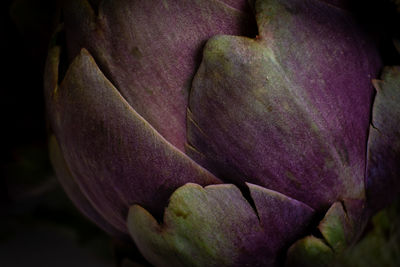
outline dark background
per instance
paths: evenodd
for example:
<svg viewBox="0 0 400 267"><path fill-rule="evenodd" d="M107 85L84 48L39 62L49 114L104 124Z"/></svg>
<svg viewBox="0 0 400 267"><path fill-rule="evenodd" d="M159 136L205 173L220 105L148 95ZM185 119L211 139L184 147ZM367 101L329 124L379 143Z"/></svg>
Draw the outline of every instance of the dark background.
<svg viewBox="0 0 400 267"><path fill-rule="evenodd" d="M93 224L81 215L73 206L60 187L50 165L47 152L47 138L43 91L43 71L49 40L57 22L56 0L2 0L0 4L0 37L1 72L0 100L1 132L0 145L1 149L0 164L0 267L38 266L42 267L93 266L99 267L115 266L115 243ZM370 224L369 230L361 244L351 255L356 255L356 259L344 260L341 266L397 266L400 262L400 235L399 204L395 204L387 210L379 214ZM362 1L354 0L352 6L359 19L379 40L379 46L386 65L400 64L400 59L392 44L392 37L399 37L400 29L400 22L395 5L388 0L378 0Z"/></svg>
<svg viewBox="0 0 400 267"><path fill-rule="evenodd" d="M48 159L46 125L42 84L43 70L49 39L55 23L55 1L45 0L28 0L4 1L0 2L1 17L0 28L0 52L1 76L0 83L1 115L0 204L0 267L38 266L43 267L91 266L102 267L114 266L112 241L103 232L81 215L67 198L55 177Z"/></svg>

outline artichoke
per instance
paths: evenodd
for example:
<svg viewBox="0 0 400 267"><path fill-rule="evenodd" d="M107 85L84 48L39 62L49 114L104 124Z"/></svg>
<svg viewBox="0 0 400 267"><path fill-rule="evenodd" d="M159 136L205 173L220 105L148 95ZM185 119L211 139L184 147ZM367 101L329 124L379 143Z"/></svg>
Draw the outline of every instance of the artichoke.
<svg viewBox="0 0 400 267"><path fill-rule="evenodd" d="M84 214L113 236L124 239L130 236L144 257L156 266L326 266L358 240L370 216L389 202L399 191L399 171L400 134L398 126L400 115L400 69L395 67L384 70L381 80L376 80L383 65L375 41L348 8L348 1L332 0L195 0L113 0L95 1L75 0L63 2L62 7L64 46L54 42L49 51L45 73L45 96L51 133L50 152L55 171L67 194Z"/></svg>

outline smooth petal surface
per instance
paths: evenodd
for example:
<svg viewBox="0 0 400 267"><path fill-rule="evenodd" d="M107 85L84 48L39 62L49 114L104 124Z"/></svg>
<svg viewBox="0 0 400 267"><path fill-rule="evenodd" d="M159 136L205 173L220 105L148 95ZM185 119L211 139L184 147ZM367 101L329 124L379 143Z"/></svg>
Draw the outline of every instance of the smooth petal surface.
<svg viewBox="0 0 400 267"><path fill-rule="evenodd" d="M353 20L349 12L320 1L259 0L255 4L259 35L257 39L229 36L217 36L208 41L204 50L202 63L193 82L188 111L188 153L199 162L211 170L220 178L238 183L246 181L274 190L301 201L317 209L326 209L338 199L364 199L365 149L373 89L370 81L376 74L380 64L376 49Z"/></svg>
<svg viewBox="0 0 400 267"><path fill-rule="evenodd" d="M112 236L120 238L125 238L127 234L118 230L104 219L104 217L97 212L87 198L82 192L73 177L67 165L63 156L60 148L56 139L54 135L52 135L49 140L49 153L50 159L57 177L60 183L68 196L77 208L88 218L97 224L101 228L106 232Z"/></svg>
<svg viewBox="0 0 400 267"><path fill-rule="evenodd" d="M75 1L65 1L65 23L69 53L74 56L83 48L88 49L97 61L100 67L134 109L142 116L162 135L175 146L183 151L186 140L186 111L188 94L193 76L200 62L202 48L206 40L218 33L245 35L249 32L254 32L250 15L243 12L248 10L245 0L227 0L223 1L211 0L176 0L172 1L146 0L124 0L102 1L98 9L98 17L86 0Z"/></svg>
<svg viewBox="0 0 400 267"><path fill-rule="evenodd" d="M46 71L45 93L47 104L47 109L51 119L51 126L58 140L66 162L79 186L98 212L120 231L125 232L126 226L125 219L130 205L139 204L160 217L169 197L175 189L187 182L194 182L204 185L220 182L219 180L174 147L155 131L143 118L138 115L104 76L88 52L83 49L71 64L62 83L58 86L57 77L59 54L59 48L55 47L50 51Z"/></svg>
<svg viewBox="0 0 400 267"><path fill-rule="evenodd" d="M374 102L373 108L372 121L368 142L367 177L366 181L368 201L371 209L376 211L390 203L400 191L400 100L400 66L394 67L386 67L380 80L374 82L377 92Z"/></svg>
<svg viewBox="0 0 400 267"><path fill-rule="evenodd" d="M238 188L229 184L208 186L204 188L195 184L187 184L175 191L165 212L163 224L159 225L155 219L144 209L137 205L131 207L128 218L128 225L130 233L144 256L155 266L277 266L277 257L282 250L297 238L307 226L313 214L313 210L304 204L275 192L250 184L248 186L258 211L259 218L250 205L242 195Z"/></svg>

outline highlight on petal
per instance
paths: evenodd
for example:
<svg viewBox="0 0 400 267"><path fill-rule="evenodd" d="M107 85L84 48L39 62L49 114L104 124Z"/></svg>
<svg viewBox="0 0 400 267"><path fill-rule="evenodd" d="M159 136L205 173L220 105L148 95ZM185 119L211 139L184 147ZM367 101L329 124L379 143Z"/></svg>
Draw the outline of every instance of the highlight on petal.
<svg viewBox="0 0 400 267"><path fill-rule="evenodd" d="M314 212L306 205L275 192L250 184L248 186L258 212L258 216L236 186L230 184L212 185L204 188L196 184L189 183L176 190L171 197L170 202L165 211L163 223L159 224L150 213L138 205L134 205L130 208L127 223L130 234L138 247L147 260L156 266L275 266L279 254L286 247L297 239L308 225Z"/></svg>
<svg viewBox="0 0 400 267"><path fill-rule="evenodd" d="M375 80L374 83L377 91L372 110L372 122L370 128L368 143L367 166L366 186L368 203L373 212L378 210L389 204L400 191L400 105L400 66L386 67L383 71L381 80Z"/></svg>
<svg viewBox="0 0 400 267"><path fill-rule="evenodd" d="M321 222L318 228L325 239L332 249L336 252L341 252L349 246L352 234L352 230L350 222L345 211L344 211L342 203L336 201L327 212L324 218Z"/></svg>
<svg viewBox="0 0 400 267"><path fill-rule="evenodd" d="M121 232L126 232L125 219L130 205L137 203L159 216L169 197L176 188L188 182L194 182L204 185L219 183L219 180L169 143L161 136L125 101L110 81L106 79L87 50L83 49L71 64L62 83L58 85L58 69L60 50L57 46L50 51L46 69L45 96L51 127L58 141L66 163L79 187L98 213L117 229Z"/></svg>
<svg viewBox="0 0 400 267"><path fill-rule="evenodd" d="M289 248L288 254L285 266L288 267L317 267L315 266L323 267L327 267L332 262L334 258L334 254L332 250L324 241L313 236L308 236L296 242L296 243Z"/></svg>

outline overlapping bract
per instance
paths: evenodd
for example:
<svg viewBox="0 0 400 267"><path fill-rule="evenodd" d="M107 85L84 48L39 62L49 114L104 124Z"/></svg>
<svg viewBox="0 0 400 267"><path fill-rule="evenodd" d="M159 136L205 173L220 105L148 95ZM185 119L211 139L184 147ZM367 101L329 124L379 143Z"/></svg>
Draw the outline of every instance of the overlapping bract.
<svg viewBox="0 0 400 267"><path fill-rule="evenodd" d="M155 266L276 266L290 245L288 263L317 264L320 260L327 261L334 252L340 252L357 239L368 215L364 180L367 165L369 201L382 201L377 197L389 182L397 179L396 172L386 173L399 158L397 146L389 162L382 162L389 150L380 144L399 137L393 130L394 120L384 124L385 139L368 134L373 97L372 79L376 77L381 65L374 43L346 9L346 1L289 0L231 1L161 1L129 0L100 1L97 14L86 0L65 1L64 12L68 55L71 61L63 80L59 82L60 46L50 49L46 71L46 99L51 128L55 136L52 140L53 162L59 177L70 196L85 214L110 233L118 236L130 234L143 255ZM394 112L385 108L381 101L388 101L378 93L374 120L383 121ZM317 224L323 239L308 235L322 213L324 218ZM259 27L257 38L249 38L254 32L252 11ZM367 163L367 142L371 161Z"/></svg>

